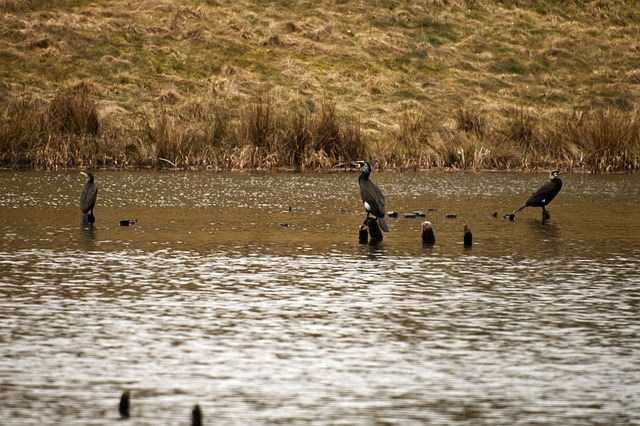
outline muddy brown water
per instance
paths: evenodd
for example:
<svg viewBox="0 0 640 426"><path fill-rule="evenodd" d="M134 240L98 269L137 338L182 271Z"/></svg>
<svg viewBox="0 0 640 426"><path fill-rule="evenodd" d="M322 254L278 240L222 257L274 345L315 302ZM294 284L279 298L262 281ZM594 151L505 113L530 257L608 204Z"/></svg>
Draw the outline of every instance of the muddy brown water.
<svg viewBox="0 0 640 426"><path fill-rule="evenodd" d="M93 227L80 226L78 200L84 178L76 172L0 172L0 423L7 425L36 424L95 425L115 423L121 391L132 390L131 425L188 425L192 406L201 404L206 424L359 424L508 424L640 424L640 177L563 174L564 188L550 206L551 220L542 224L540 209L524 209L513 222L501 220L548 178L543 173L372 173L372 177L386 193L388 210L399 211L399 219L387 219L391 232L376 246L358 244L358 226L364 218L355 173L213 173L209 172L97 171L96 180L100 186ZM403 219L402 214L421 209L434 226L437 244L425 247L420 242L420 219ZM462 245L463 221L468 221L475 238L471 249ZM135 226L119 226L122 219L137 219Z"/></svg>

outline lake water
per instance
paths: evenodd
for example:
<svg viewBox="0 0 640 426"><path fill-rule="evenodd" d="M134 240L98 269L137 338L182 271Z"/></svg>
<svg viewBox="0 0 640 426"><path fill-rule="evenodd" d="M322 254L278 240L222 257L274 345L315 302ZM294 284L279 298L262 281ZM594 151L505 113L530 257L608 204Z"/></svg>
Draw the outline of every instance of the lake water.
<svg viewBox="0 0 640 426"><path fill-rule="evenodd" d="M640 424L640 176L564 174L564 188L550 206L551 220L542 224L540 208L523 210L513 223L500 218L522 204L547 178L547 173L372 173L387 197L387 209L400 212L399 219L387 218L391 231L379 245L358 245L358 225L365 219L357 185L357 173L251 173L98 171L95 178L100 187L93 226L81 227L78 200L85 178L75 171L2 172L0 176L0 418L2 425L43 424L86 425L112 424L119 419L118 402L123 389L132 392L130 425L188 425L194 404L202 406L205 424L235 425L528 424ZM405 219L402 214L422 209L435 228L436 245L423 247L419 233L423 218ZM468 222L475 238L472 248L462 245L463 221ZM122 219L137 219L135 226L119 226Z"/></svg>

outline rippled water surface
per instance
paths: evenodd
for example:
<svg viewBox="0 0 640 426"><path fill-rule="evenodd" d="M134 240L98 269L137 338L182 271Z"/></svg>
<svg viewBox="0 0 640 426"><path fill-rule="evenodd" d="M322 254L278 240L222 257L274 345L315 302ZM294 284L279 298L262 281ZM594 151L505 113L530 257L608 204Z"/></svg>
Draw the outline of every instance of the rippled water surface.
<svg viewBox="0 0 640 426"><path fill-rule="evenodd" d="M364 218L355 173L314 174L175 172L96 172L100 189L93 227L81 227L78 198L85 179L76 172L0 172L0 424L101 425L117 422L120 393L126 388L132 392L131 425L187 425L193 405L201 405L206 424L244 425L295 424L413 425L432 424L640 424L640 177L563 174L565 186L550 207L552 219L542 224L540 209L525 209L513 223L500 218L516 208L547 178L545 174L372 173L386 194L388 210L400 211L399 219L387 219L391 232L376 246L358 244L358 226ZM416 210L425 211L435 230L437 244L423 247L419 236L422 218L404 219L402 214ZM475 236L472 248L462 245L463 221L468 221ZM119 226L122 219L137 219L135 226Z"/></svg>

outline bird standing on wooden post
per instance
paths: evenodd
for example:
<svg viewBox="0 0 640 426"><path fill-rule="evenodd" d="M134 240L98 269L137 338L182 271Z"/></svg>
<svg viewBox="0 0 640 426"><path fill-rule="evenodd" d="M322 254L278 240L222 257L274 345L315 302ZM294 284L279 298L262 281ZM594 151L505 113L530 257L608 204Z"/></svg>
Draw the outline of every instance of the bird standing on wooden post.
<svg viewBox="0 0 640 426"><path fill-rule="evenodd" d="M542 207L542 220L550 219L550 214L545 208L555 197L560 191L563 184L562 180L558 177L562 172L559 170L552 170L549 175L549 181L543 185L536 191L532 195L523 206L520 207L510 214L509 219L514 221L515 217L515 214L527 207Z"/></svg>
<svg viewBox="0 0 640 426"><path fill-rule="evenodd" d="M352 163L360 168L361 172L358 180L361 196L367 215L365 221L365 225L370 215L374 216L383 231L390 232L385 221L385 198L379 187L373 182L369 178L371 171L371 167L369 163L364 161L358 161Z"/></svg>
<svg viewBox="0 0 640 426"><path fill-rule="evenodd" d="M94 177L92 173L88 171L79 172L88 177L88 179L83 188L80 199L80 208L82 213L81 218L81 223L95 223L95 217L93 214L93 209L96 202L98 190L98 185L94 181Z"/></svg>

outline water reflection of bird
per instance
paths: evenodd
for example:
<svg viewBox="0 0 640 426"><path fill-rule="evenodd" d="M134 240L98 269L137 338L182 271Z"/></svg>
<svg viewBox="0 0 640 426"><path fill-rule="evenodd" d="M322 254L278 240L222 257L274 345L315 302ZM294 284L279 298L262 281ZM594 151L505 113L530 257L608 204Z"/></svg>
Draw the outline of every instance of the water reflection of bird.
<svg viewBox="0 0 640 426"><path fill-rule="evenodd" d="M384 219L385 215L385 198L379 187L373 182L369 178L371 171L371 167L369 163L364 161L358 161L352 163L360 168L361 172L358 181L361 195L367 215L366 221L371 214L376 218L382 230L389 233L389 230Z"/></svg>
<svg viewBox="0 0 640 426"><path fill-rule="evenodd" d="M509 216L512 221L515 217L515 214L527 207L541 207L542 209L543 220L550 218L550 214L545 208L555 197L560 191L563 184L560 178L558 177L561 172L560 170L552 170L549 175L549 181L543 185L536 191L532 195L523 206L520 207Z"/></svg>
<svg viewBox="0 0 640 426"><path fill-rule="evenodd" d="M94 181L94 177L92 173L88 171L82 171L81 173L89 178L88 179L83 188L80 199L80 208L82 212L81 222L95 223L95 217L93 214L93 209L96 202L98 190L98 185Z"/></svg>

